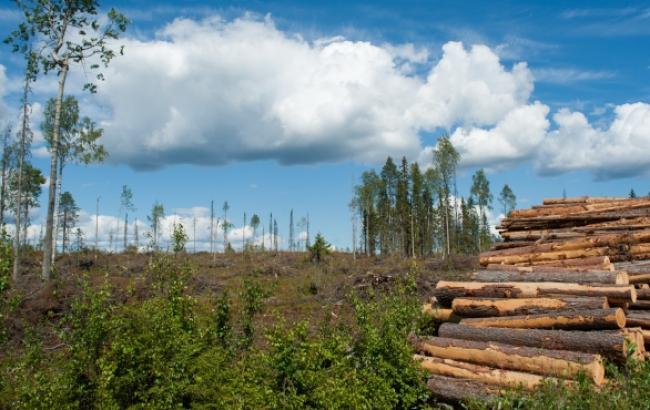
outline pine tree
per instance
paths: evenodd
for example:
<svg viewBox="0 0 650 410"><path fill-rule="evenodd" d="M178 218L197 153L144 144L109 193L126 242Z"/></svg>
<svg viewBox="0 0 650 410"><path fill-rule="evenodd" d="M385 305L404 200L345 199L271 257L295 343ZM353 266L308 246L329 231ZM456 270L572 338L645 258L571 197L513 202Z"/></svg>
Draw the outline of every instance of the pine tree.
<svg viewBox="0 0 650 410"><path fill-rule="evenodd" d="M486 211L491 208L493 197L490 191L489 181L488 180L483 169L480 169L473 175L472 180L471 195L479 207L481 225L481 232L488 230ZM486 236L484 233L479 235L478 240L478 245L480 250L483 250L487 245L483 240Z"/></svg>
<svg viewBox="0 0 650 410"><path fill-rule="evenodd" d="M256 243L257 239L257 230L261 222L260 218L257 214L253 214L251 218L251 226L253 230L253 242L256 247Z"/></svg>
<svg viewBox="0 0 650 410"><path fill-rule="evenodd" d="M456 222L451 207L450 199L456 173L456 168L460 160L460 156L447 136L440 137L433 153L433 163L440 182L439 189L440 207L443 217L445 240L445 255L449 257L452 247L451 245L454 240L453 233L455 230Z"/></svg>
<svg viewBox="0 0 650 410"><path fill-rule="evenodd" d="M630 189L629 198L637 198L637 196L634 189L632 187L631 191Z"/></svg>
<svg viewBox="0 0 650 410"><path fill-rule="evenodd" d="M159 202L155 202L152 208L151 214L148 218L151 227L152 233L152 237L153 247L155 250L159 249L159 239L161 224L164 217L165 213L163 205Z"/></svg>
<svg viewBox="0 0 650 410"><path fill-rule="evenodd" d="M505 216L509 216L510 212L516 208L516 197L514 193L507 183L505 184L500 193L498 199L501 204L503 208L503 213Z"/></svg>
<svg viewBox="0 0 650 410"><path fill-rule="evenodd" d="M124 216L123 243L123 248L126 252L128 245L128 216L129 212L135 211L133 200L133 194L131 190L127 185L123 185L122 190L120 197L121 211Z"/></svg>
<svg viewBox="0 0 650 410"><path fill-rule="evenodd" d="M66 191L61 195L60 202L61 219L60 219L59 223L62 229L62 245L63 253L66 252L69 241L69 235L71 230L75 227L79 217L79 208L71 194Z"/></svg>

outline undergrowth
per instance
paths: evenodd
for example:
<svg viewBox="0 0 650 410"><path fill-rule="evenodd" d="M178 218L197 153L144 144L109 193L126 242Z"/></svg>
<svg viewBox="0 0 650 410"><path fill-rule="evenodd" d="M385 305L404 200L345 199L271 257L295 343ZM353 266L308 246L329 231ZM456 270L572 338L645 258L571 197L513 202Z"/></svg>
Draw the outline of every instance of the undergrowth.
<svg viewBox="0 0 650 410"><path fill-rule="evenodd" d="M108 285L92 287L86 279L81 284L83 292L73 303L69 315L57 325L61 344L47 347L35 334L27 334L19 350L7 355L1 364L0 407L16 409L161 409L184 408L213 409L283 409L328 408L405 409L426 407L429 399L422 374L412 362L406 336L417 328L420 313L413 282L406 280L387 294L364 294L363 300L352 296L352 321L346 322L332 319L313 327L309 323L285 324L279 318L273 326L257 327L255 318L262 314L270 291L253 276L242 278L241 290L233 299L225 292L208 302L198 300L187 294L186 283L194 269L182 258L162 255L153 259L145 276L151 279L153 291L142 301L117 299Z"/></svg>

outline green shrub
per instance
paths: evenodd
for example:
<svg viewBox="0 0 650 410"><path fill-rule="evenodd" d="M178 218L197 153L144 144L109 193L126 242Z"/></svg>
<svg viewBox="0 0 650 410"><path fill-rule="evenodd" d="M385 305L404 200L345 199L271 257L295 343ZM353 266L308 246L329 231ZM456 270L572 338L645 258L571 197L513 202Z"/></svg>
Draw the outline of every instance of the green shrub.
<svg viewBox="0 0 650 410"><path fill-rule="evenodd" d="M320 263L326 255L330 253L331 246L319 232L315 238L314 243L308 249L310 254L310 258L312 262Z"/></svg>

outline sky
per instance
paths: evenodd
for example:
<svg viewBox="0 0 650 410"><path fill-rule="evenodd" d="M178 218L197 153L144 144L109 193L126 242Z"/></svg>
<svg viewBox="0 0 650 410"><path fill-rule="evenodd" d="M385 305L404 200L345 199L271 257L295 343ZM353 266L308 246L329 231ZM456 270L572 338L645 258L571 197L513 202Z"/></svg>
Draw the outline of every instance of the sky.
<svg viewBox="0 0 650 410"><path fill-rule="evenodd" d="M516 194L519 207L529 207L550 196L626 196L632 188L640 195L650 191L650 2L598 1L470 1L460 2L438 1L220 1L101 1L102 11L115 7L132 20L128 30L113 46L124 46L124 55L112 60L94 96L82 91L83 84L94 76L84 66L72 70L66 92L79 98L83 113L101 125L109 157L102 165L66 165L62 189L70 191L82 209L80 224L90 244L94 242L96 204L99 196L100 246L108 247L110 236L119 237L120 192L125 184L132 189L141 236L148 230L146 218L155 200L163 203L166 213L164 233L178 220L189 230L192 250L195 218L197 250L209 247L209 206L214 200L217 216L223 217L222 203L229 202L228 220L236 227L230 235L235 246L254 234L250 226L244 227L244 214L258 213L267 231L270 212L278 220L280 235L286 247L291 208L296 222L309 214L311 235L319 231L337 248L351 247L351 217L348 204L362 171L380 167L388 155L430 165L437 138L446 133L460 153L459 194L467 196L473 172L484 167L495 195L507 182ZM18 121L23 60L4 45L0 49L0 121L6 124ZM35 131L32 161L47 174L49 159L39 129L45 102L55 94L56 78L45 75L33 86L32 127ZM19 23L21 15L8 1L0 10L0 35L6 36ZM34 210L31 235L37 238L46 207ZM490 220L496 224L500 215L497 201Z"/></svg>

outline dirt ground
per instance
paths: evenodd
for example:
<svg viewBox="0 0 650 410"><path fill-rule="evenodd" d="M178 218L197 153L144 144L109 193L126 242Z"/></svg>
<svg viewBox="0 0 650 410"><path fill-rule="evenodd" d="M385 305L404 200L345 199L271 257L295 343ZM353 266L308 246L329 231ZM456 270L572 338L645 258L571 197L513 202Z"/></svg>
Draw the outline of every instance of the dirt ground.
<svg viewBox="0 0 650 410"><path fill-rule="evenodd" d="M477 258L458 256L447 262L436 259L414 259L399 257L370 257L340 253L331 254L320 264L313 264L305 253L273 252L251 252L213 255L206 253L188 254L175 256L187 261L192 271L185 290L199 302L209 302L226 290L232 295L237 295L245 276L261 282L270 295L266 302L265 312L260 319L266 325L282 320L287 324L308 320L312 323L319 323L334 312L339 312L350 294L387 289L410 272L416 279L418 295L424 301L439 279L463 279L478 264ZM11 294L15 307L8 320L9 343L18 349L18 344L28 330L39 332L46 344L57 344L57 324L68 312L72 302L81 292L84 278L95 287L109 283L114 298L123 303L146 299L153 291L148 267L153 258L151 254L135 254L78 253L60 256L56 261L55 278L47 284L40 280L41 254L35 252L25 256L22 274L18 283L14 284Z"/></svg>

